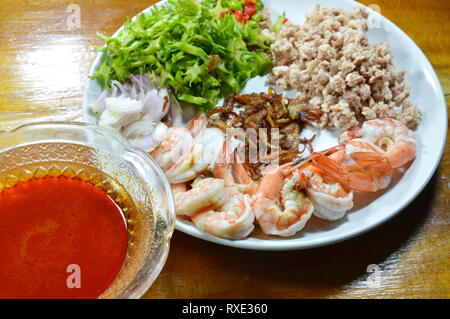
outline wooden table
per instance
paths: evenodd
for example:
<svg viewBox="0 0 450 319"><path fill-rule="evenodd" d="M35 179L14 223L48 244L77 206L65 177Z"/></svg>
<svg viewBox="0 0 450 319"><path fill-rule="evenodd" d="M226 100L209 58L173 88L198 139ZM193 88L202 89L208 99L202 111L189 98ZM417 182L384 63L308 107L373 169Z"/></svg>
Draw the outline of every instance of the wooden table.
<svg viewBox="0 0 450 319"><path fill-rule="evenodd" d="M448 139L447 148L437 173L419 197L400 214L385 224L360 237L327 247L294 252L266 252L248 251L224 247L196 239L176 231L172 241L170 256L160 276L144 297L151 298L231 298L236 297L265 298L450 298L450 292L450 222L449 218L450 182L450 152ZM87 73L95 56L91 48L103 44L95 35L98 30L111 35L124 21L150 5L153 1L129 1L115 0L103 1L81 0L76 1L48 0L1 0L0 12L0 129L10 128L25 122L40 120L80 120L82 92ZM450 2L446 0L423 1L419 0L403 0L399 1L377 0L381 13L402 28L423 50L435 68L446 95L450 94ZM69 31L67 21L74 12L71 3L80 5L81 21L78 29L75 20L70 20L75 28ZM367 270L371 264L377 265L375 274ZM375 1L363 0L363 4L371 4Z"/></svg>

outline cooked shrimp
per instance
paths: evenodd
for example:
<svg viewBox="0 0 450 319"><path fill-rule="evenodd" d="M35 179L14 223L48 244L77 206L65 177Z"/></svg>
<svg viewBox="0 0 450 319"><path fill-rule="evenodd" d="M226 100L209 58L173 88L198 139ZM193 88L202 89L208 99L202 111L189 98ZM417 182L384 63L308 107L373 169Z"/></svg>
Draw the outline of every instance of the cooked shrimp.
<svg viewBox="0 0 450 319"><path fill-rule="evenodd" d="M304 185L306 178L305 174L297 170L290 172L290 176L286 177L283 172L285 165L281 166L270 167L263 176L259 184L253 197L253 208L256 218L264 233L273 235L286 236L292 236L303 228L311 216L314 208L312 203L302 192L297 190L297 185Z"/></svg>
<svg viewBox="0 0 450 319"><path fill-rule="evenodd" d="M294 167L301 170L307 177L306 185L302 186L306 189L307 195L313 204L314 208L313 214L321 219L330 220L336 220L344 217L345 213L353 207L353 192L350 190L346 190L341 184L330 178L321 170L310 164L310 158L297 163L294 163L291 169ZM328 154L327 157L334 161L337 164L342 164L345 159L345 152L343 147L335 150L333 154Z"/></svg>
<svg viewBox="0 0 450 319"><path fill-rule="evenodd" d="M207 178L194 181L190 190L187 189L187 183L172 184L172 190L175 202L175 210L177 215L192 216L196 214L203 209L210 207L213 205L222 205L227 198L225 195L225 186L223 180L215 178Z"/></svg>
<svg viewBox="0 0 450 319"><path fill-rule="evenodd" d="M357 138L362 138L363 140L371 142L378 146L386 152L387 161L393 169L403 166L414 159L416 156L416 138L413 132L404 124L398 120L390 119L376 119L364 122L361 128L357 128L350 131L345 132L341 135L340 142L346 144L352 139Z"/></svg>
<svg viewBox="0 0 450 319"><path fill-rule="evenodd" d="M243 164L243 160L240 160L238 152L234 145L233 141L227 140L223 145L222 151L220 153L217 160L214 165L212 172L216 178L220 178L224 180L226 186L237 186L241 190L246 191L255 186Z"/></svg>
<svg viewBox="0 0 450 319"><path fill-rule="evenodd" d="M150 153L164 171L176 163L183 154L193 146L194 138L198 136L204 124L204 120L199 114L187 124L186 128L176 127L170 127L162 138L158 146Z"/></svg>
<svg viewBox="0 0 450 319"><path fill-rule="evenodd" d="M321 153L313 153L310 159L313 166L321 170L328 176L347 188L351 190L366 192L375 192L388 186L391 180L392 174L392 169L387 161L385 152L372 143L361 139L352 139L347 144L336 147L337 151L345 155L345 160L340 164Z"/></svg>
<svg viewBox="0 0 450 319"><path fill-rule="evenodd" d="M186 152L169 168L165 170L165 174L169 182L175 184L185 182L193 179L201 174L209 168L210 164L217 160L223 145L225 138L219 130L214 128L204 128L195 139L191 148L191 149Z"/></svg>
<svg viewBox="0 0 450 319"><path fill-rule="evenodd" d="M322 174L315 170L306 170L309 171L309 176L306 190L308 197L312 202L314 207L314 215L322 219L329 220L336 220L342 218L353 206L353 192L344 189L341 184L329 180Z"/></svg>
<svg viewBox="0 0 450 319"><path fill-rule="evenodd" d="M193 179L203 172L209 164L212 161L217 157L224 140L223 134L219 130L205 127L206 119L203 115L197 115L187 124L186 128L171 127L168 132L162 139L159 145L150 153L164 171L170 183L176 184L188 181Z"/></svg>
<svg viewBox="0 0 450 319"><path fill-rule="evenodd" d="M196 227L203 231L215 236L230 239L242 239L248 236L254 229L254 215L251 204L251 200L249 196L241 193L236 186L227 186L222 194L226 200L221 200L214 203L209 207L198 213L191 218Z"/></svg>
<svg viewBox="0 0 450 319"><path fill-rule="evenodd" d="M164 171L168 169L174 165L180 158L185 152L191 149L194 142L194 138L187 129L183 128L175 127L170 127L166 135L162 139L160 143L150 154Z"/></svg>

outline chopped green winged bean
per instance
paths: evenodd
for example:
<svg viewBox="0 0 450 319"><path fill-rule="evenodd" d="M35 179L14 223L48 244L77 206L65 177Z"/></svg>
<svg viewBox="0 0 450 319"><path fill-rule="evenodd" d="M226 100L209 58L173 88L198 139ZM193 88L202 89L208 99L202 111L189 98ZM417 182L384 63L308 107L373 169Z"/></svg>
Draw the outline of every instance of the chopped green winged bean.
<svg viewBox="0 0 450 319"><path fill-rule="evenodd" d="M92 78L97 79L103 87L109 88L112 80L127 81L131 74L147 73L154 77L159 77L161 86L170 85L178 99L194 104L202 111L208 112L215 106L220 98L239 92L250 78L259 75L265 75L268 71L272 59L265 54L273 40L261 34L261 30L255 19L246 23L239 22L233 14L222 14L233 5L243 6L239 1L191 0L169 0L167 5L152 8L149 13L141 13L133 22L130 18L125 24L122 31L115 37L109 37L99 33L99 37L105 42L106 46L95 50L104 53L104 58L99 68ZM211 61L216 61L212 66Z"/></svg>

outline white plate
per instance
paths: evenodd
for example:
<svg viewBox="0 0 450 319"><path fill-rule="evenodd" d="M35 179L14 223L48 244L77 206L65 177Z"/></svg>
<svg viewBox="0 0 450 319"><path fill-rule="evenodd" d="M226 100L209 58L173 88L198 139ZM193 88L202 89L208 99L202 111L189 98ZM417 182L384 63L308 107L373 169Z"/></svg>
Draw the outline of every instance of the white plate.
<svg viewBox="0 0 450 319"><path fill-rule="evenodd" d="M368 30L369 42L380 42L385 41L389 43L395 59L394 63L397 71L406 70L406 81L411 85L411 101L423 111L423 119L416 132L418 140L418 152L417 157L398 182L393 184L381 194L372 195L377 200L359 198L355 204L357 208L349 212L345 218L336 222L326 222L313 217L304 229L295 236L290 238L281 238L266 236L257 230L247 239L234 241L218 238L200 231L189 221L178 219L176 225L176 229L196 237L219 244L247 249L266 250L287 250L302 249L327 245L357 236L385 222L403 209L421 192L432 176L440 160L445 143L447 128L447 110L442 90L437 77L431 65L419 47L401 30L390 21L369 9L372 18L380 24L374 23L377 27ZM288 19L296 23L303 23L305 13L311 9L316 4L321 4L327 7L338 7L348 11L360 4L349 0L306 0L298 1L283 0L271 1L265 0L265 4L270 7L274 18L285 11ZM91 122L96 120L87 112L87 105L100 93L100 86L96 81L87 80L83 105L84 121ZM249 81L244 90L245 93L266 91L265 78L256 78ZM89 74L93 74L100 64L101 55L98 55ZM315 149L320 149L326 145L320 145Z"/></svg>

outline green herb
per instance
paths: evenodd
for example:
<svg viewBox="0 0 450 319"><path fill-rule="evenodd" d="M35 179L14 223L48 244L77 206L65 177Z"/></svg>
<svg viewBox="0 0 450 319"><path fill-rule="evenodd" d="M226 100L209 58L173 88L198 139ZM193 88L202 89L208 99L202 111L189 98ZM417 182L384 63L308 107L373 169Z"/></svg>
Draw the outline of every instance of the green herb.
<svg viewBox="0 0 450 319"><path fill-rule="evenodd" d="M170 85L178 99L195 104L206 113L217 104L219 98L240 92L248 80L254 76L267 74L271 61L264 53L268 49L273 40L261 34L259 26L253 22L249 24L240 22L231 14L223 14L226 10L219 1L205 0L201 2L194 0L171 0L168 4L139 15L134 23L129 19L125 24L123 30L114 38L98 34L106 42L106 46L96 50L106 53L99 70L91 77L99 80L103 87L109 88L111 80L127 81L131 74L144 73L159 77L161 86Z"/></svg>
<svg viewBox="0 0 450 319"><path fill-rule="evenodd" d="M271 30L273 33L278 34L280 31L282 26L285 21L286 17L285 13L283 12L284 13L280 16L279 16L277 20L273 26Z"/></svg>

